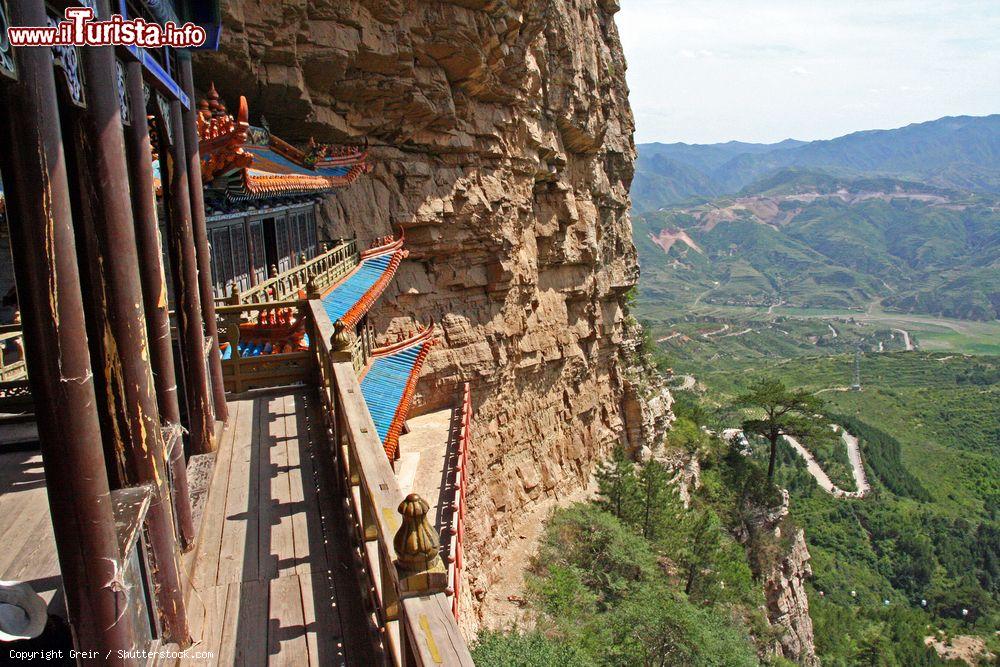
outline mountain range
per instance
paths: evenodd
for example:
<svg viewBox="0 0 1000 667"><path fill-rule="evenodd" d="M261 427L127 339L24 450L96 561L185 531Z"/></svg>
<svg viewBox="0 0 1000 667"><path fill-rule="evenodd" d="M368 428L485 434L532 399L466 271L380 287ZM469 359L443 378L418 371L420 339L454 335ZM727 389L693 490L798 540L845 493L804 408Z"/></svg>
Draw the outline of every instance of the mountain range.
<svg viewBox="0 0 1000 667"><path fill-rule="evenodd" d="M719 196L735 194L778 170L790 168L820 170L845 176L874 175L891 176L965 191L1000 194L1000 114L981 117L960 116L913 124L898 129L861 131L830 140L804 142L790 139L774 144L758 144L738 142L705 145L649 143L640 145L632 193L635 210L642 212L686 202L705 201Z"/></svg>
<svg viewBox="0 0 1000 667"><path fill-rule="evenodd" d="M809 170L781 169L735 195L688 206L675 206L634 216L633 223L642 271L641 292L650 303L682 308L693 303L723 305L861 309L878 300L885 309L975 320L994 320L1000 316L1000 198L883 176L851 177Z"/></svg>

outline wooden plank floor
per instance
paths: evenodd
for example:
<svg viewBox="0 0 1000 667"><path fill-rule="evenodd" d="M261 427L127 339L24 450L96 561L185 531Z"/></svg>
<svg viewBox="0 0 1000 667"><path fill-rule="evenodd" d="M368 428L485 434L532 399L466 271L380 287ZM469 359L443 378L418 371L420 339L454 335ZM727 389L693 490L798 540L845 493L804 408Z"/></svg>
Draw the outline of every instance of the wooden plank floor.
<svg viewBox="0 0 1000 667"><path fill-rule="evenodd" d="M181 664L372 665L381 663L355 575L354 555L327 472L326 448L320 438L324 432L316 396L303 388L230 401L230 422L221 441L198 544L192 591L188 603L195 652L211 652L212 659L185 661Z"/></svg>
<svg viewBox="0 0 1000 667"><path fill-rule="evenodd" d="M65 601L63 596L60 572L52 529L41 454L37 451L13 451L0 454L0 556L0 580L28 582L49 604L49 613L65 617Z"/></svg>

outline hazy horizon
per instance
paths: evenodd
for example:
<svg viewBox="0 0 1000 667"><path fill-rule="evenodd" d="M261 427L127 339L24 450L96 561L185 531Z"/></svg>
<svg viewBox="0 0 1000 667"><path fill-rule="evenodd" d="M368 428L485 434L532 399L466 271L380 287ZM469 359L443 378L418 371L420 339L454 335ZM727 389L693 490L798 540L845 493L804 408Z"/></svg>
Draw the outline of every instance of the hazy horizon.
<svg viewBox="0 0 1000 667"><path fill-rule="evenodd" d="M790 138L805 141L830 139L859 131L895 128L949 116L987 116L1000 111L1000 5L990 0L960 0L945 6L931 0L884 0L877 5L859 0L774 0L754 4L736 0L624 0L616 19L627 60L631 103L636 118L636 142L707 144L728 142L775 143Z"/></svg>
<svg viewBox="0 0 1000 667"><path fill-rule="evenodd" d="M799 141L805 143L835 139L857 133L883 131L899 129L911 125L917 125L947 118L968 117L983 118L1000 114L985 114L981 115L969 114L959 114L939 117L905 123L901 125L890 127L882 127L860 128L830 137L821 137L805 139L798 137L786 137L773 141L762 142L758 141L749 141L737 138L720 141L704 142L669 141L658 140L640 141L637 137L636 144L656 144L669 145L676 144L683 144L692 146L703 145L718 145L730 143L738 143L764 145L772 145L782 143L786 141Z"/></svg>

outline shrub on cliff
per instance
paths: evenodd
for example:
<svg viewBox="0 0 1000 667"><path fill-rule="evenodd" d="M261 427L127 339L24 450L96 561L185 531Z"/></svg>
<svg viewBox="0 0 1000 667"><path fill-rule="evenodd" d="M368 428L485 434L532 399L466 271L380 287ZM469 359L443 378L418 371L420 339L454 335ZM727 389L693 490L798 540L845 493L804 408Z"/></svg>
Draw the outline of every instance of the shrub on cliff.
<svg viewBox="0 0 1000 667"><path fill-rule="evenodd" d="M645 515L636 512L632 526L590 502L557 511L550 520L528 578L529 600L538 613L537 627L529 633L483 634L473 652L478 665L600 664L613 665L758 665L748 632L726 596L741 589L733 568L719 559L719 542L724 536L717 519L703 512L689 522L674 525L669 533L653 541L642 536ZM689 573L694 572L691 597L682 592ZM646 479L668 489L666 480L646 473ZM731 577L730 586L720 585L719 572ZM678 577L675 562L684 566L684 572ZM650 467L641 466L637 479ZM633 492L642 496L641 484ZM633 506L640 506L639 498L633 498Z"/></svg>

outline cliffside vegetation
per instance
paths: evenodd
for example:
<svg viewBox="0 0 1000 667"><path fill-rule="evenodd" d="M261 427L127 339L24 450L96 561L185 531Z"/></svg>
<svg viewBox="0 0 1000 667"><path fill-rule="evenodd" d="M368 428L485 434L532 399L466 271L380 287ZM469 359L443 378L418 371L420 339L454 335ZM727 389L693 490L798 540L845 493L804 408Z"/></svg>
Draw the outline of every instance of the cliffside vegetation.
<svg viewBox="0 0 1000 667"><path fill-rule="evenodd" d="M984 637L994 654L998 649L994 632L1000 618L1000 478L998 367L996 358L898 352L866 355L862 361L862 392L828 391L851 382L853 355L799 356L781 361L764 361L768 369L787 384L812 392L823 391L825 416L858 437L873 494L864 500L837 499L820 489L802 459L787 446L780 448L775 483L789 490L791 515L805 530L814 575L809 584L810 613L813 619L817 654L824 665L924 665L943 664L924 644L924 637L940 631L948 636L966 634ZM733 400L761 368L761 359L688 359L672 354L677 370L696 374L704 392L680 392L679 402L696 401L718 427L738 424L741 412L732 409ZM837 450L808 438L803 441L829 473ZM766 447L759 447L755 456L765 462ZM854 488L846 478L841 488Z"/></svg>
<svg viewBox="0 0 1000 667"><path fill-rule="evenodd" d="M482 634L473 652L478 665L757 665L781 632L770 626L761 610L764 604L760 572L790 545L767 534L756 534L743 546L732 535L747 530L748 510L780 504L780 494L767 480L763 466L746 459L726 443L703 432L697 420L704 415L692 405L680 405L678 422L670 433L668 447L701 454L703 483L686 510L670 480L673 475L656 457L637 466L619 450L598 473L599 495L595 500L556 511L547 524L542 544L527 576L529 604L535 619L534 627ZM786 664L779 658L769 664Z"/></svg>

